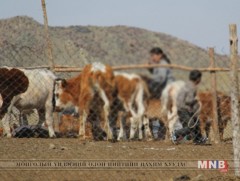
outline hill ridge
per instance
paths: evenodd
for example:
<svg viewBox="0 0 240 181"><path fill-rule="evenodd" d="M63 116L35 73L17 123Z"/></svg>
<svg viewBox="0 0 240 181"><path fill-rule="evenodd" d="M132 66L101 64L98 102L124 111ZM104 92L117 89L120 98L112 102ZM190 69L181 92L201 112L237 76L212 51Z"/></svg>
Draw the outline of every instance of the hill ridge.
<svg viewBox="0 0 240 181"><path fill-rule="evenodd" d="M59 65L82 66L88 62L99 61L112 65L135 64L145 63L148 58L148 51L154 46L159 46L164 50L174 64L178 64L196 67L205 67L209 65L209 59L208 52L204 49L185 40L164 33L160 33L136 27L130 27L123 25L109 26L105 27L99 26L91 26L74 25L70 26L49 26L50 36L53 43L53 53L54 61ZM30 17L26 16L18 16L5 19L0 19L0 65L15 66L32 66L47 65L47 59L45 45L45 39L44 28L42 24ZM227 56L216 54L217 64L219 66L225 66L227 61Z"/></svg>

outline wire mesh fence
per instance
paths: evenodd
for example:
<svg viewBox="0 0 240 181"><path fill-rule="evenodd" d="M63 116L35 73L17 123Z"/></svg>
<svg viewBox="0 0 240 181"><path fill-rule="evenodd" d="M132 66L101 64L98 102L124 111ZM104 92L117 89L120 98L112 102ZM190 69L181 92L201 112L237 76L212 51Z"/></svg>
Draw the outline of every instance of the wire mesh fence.
<svg viewBox="0 0 240 181"><path fill-rule="evenodd" d="M152 76L147 66L132 68L120 68L130 62L147 63L148 51L137 52L134 47L135 39L129 42L130 49L108 54L105 49L110 47L104 43L99 46L94 44L86 45L81 44L82 39L98 38L98 35L88 35L92 27L71 27L71 31L63 28L61 33L55 31L55 28L50 28L50 34L54 34L53 49L53 55L55 62L55 72L49 71L47 56L45 50L45 43L32 39L34 43L25 45L13 41L16 37L9 37L1 41L0 57L1 117L1 159L62 159L129 160L195 160L196 164L194 168L184 170L176 169L169 171L168 167L164 170L145 170L141 169L129 170L100 170L63 170L43 170L36 180L44 179L61 180L85 180L89 178L97 180L110 180L109 176L114 180L169 180L215 180L219 179L219 170L207 171L198 170L197 161L202 160L233 160L231 114L231 80L229 75L230 59L225 56L215 55L215 66L223 71L202 71L202 79L198 86L196 98L197 102L201 104L201 108L197 116L190 114L190 118L194 118L194 129L184 130L190 125L184 126L180 119L172 127L172 131L169 131L170 117L162 112L164 105L161 93L168 85L158 88L158 83L152 84ZM172 51L177 45L164 42L154 42L161 45L174 66L169 69L173 74L175 82L184 81L183 85L179 91L187 86L189 82L189 73L195 69L208 68L211 64L208 52L203 50L198 53L193 49L185 47ZM97 70L102 70L102 64L94 64L98 60L99 52L104 59L100 62L110 64L114 70L109 79L110 70L107 75L100 75L100 79L96 78L94 70L92 74L83 73L88 64L97 65ZM0 172L1 177L5 179L10 177L21 180L27 179L31 180L39 172L35 170L16 171L6 170L6 173ZM175 99L173 86L168 93L168 103L167 108L170 113L174 111ZM33 37L37 36L44 38L43 30L28 35L26 26L26 37ZM55 139L5 139L6 136L21 138L39 138L58 137ZM224 175L223 180L234 179L232 169ZM76 40L70 39L72 31L78 31L82 33ZM216 77L216 95L214 95L212 79L213 73ZM56 38L66 35L66 40L62 43ZM2 66L16 67L17 72L11 73L11 68L6 68ZM189 122L189 110L182 116ZM217 136L220 140L220 144L216 144L213 140ZM174 134L178 129L185 133L179 135ZM79 135L84 134L85 141L80 141ZM27 85L22 79L25 75L28 81ZM109 139L115 140L115 144L105 141ZM80 122L85 114L86 123ZM126 51L131 51L133 55L125 55ZM109 138L109 127L113 137ZM109 125L105 120L108 113ZM115 54L122 54L122 60ZM114 36L106 34L106 39ZM217 122L217 132L213 128ZM197 134L200 140L194 141ZM92 98L84 100L88 95ZM85 125L85 130L79 131ZM182 68L186 65L190 69ZM216 96L216 101L214 104L214 96ZM85 113L81 108L87 109ZM61 108L56 112L56 107ZM179 113L175 116L182 117ZM113 79L114 83L108 83ZM102 89L106 95L102 95ZM108 88L108 84L113 86ZM90 91L90 95L85 93Z"/></svg>
<svg viewBox="0 0 240 181"><path fill-rule="evenodd" d="M222 84L218 84L217 95L217 103L218 108L219 116L225 120L225 125L231 117L230 110L229 81L230 83L228 73L217 73L218 83L220 79ZM206 121L212 121L211 113L213 109L212 104L211 82L209 81L210 77L210 73L206 72L207 73L203 73L203 78L201 84L199 85L199 89L198 93L200 96L200 100L207 109L205 113L205 117ZM37 124L39 119L36 109L42 108L38 105L40 107L34 107L34 109L29 111L24 111L28 114L22 114L14 107L11 115L11 124L22 125L22 121L25 124ZM78 114L74 107L63 112L63 116L62 113L60 120L67 120L72 119L73 123L77 122L77 118ZM41 90L41 88L45 86L45 81L46 80L42 79L35 82L34 88L36 89L31 92L32 96L36 96ZM161 105L159 95L153 95L151 99L148 101L151 107L152 103L157 105L151 109L157 112L156 114L160 113L159 108L160 107L157 102L158 100ZM188 72L176 70L174 70L174 74L177 80L181 80L188 81ZM114 103L113 107L114 111L112 112L125 111L122 107L121 101L117 101L119 102ZM56 73L58 77L65 78L69 78L79 73ZM231 138L232 134L230 127L232 125L228 124L223 126L226 127L227 125L227 130L224 134L224 138ZM42 70L34 70L35 74L34 73L34 78L39 76L40 73L42 73ZM100 114L95 107L93 113L94 117ZM97 102L96 98L93 104L101 104L101 99ZM17 81L12 83L13 84L18 83ZM205 100L204 96L208 97ZM26 121L27 118L30 121ZM224 80L226 81L224 85ZM76 133L79 131L75 131ZM117 117L116 116L111 117Z"/></svg>

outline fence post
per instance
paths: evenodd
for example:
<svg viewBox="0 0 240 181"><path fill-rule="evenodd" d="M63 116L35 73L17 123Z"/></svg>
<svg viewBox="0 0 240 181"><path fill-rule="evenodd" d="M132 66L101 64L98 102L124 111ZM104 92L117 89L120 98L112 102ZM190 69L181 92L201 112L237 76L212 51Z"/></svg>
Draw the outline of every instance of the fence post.
<svg viewBox="0 0 240 181"><path fill-rule="evenodd" d="M231 116L233 135L233 142L234 162L235 174L236 176L240 176L240 133L239 104L239 95L238 74L238 43L237 32L237 28L236 24L231 24L229 25L230 39L230 52L231 64L230 69L231 69L230 73L231 85Z"/></svg>
<svg viewBox="0 0 240 181"><path fill-rule="evenodd" d="M220 139L219 138L218 119L217 96L217 86L216 75L216 71L210 71L211 79L212 95L212 100L213 108L212 106L213 115L212 126L214 134L214 141L215 143L219 143ZM214 52L214 48L209 48L210 65L210 68L215 68L215 61Z"/></svg>
<svg viewBox="0 0 240 181"><path fill-rule="evenodd" d="M41 0L43 13L44 21L44 25L46 37L47 45L48 58L50 67L53 72L54 70L54 63L52 51L52 44L51 40L49 36L48 25L48 20L47 16L46 5L45 0Z"/></svg>

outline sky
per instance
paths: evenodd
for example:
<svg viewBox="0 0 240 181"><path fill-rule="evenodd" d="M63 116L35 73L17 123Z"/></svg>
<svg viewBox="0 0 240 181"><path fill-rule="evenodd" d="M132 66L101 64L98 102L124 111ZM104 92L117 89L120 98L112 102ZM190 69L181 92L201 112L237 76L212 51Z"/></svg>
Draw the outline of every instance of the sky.
<svg viewBox="0 0 240 181"><path fill-rule="evenodd" d="M223 54L229 54L229 24L234 23L238 24L238 38L240 33L240 0L156 0L46 0L49 25L54 26L85 25L111 26L118 25L124 25L143 28L157 32L161 32L172 35L179 38L199 46L205 49L209 47L214 47L216 52ZM32 17L39 22L43 24L43 18L41 6L41 0L0 0L0 19L12 17L14 16L25 15Z"/></svg>

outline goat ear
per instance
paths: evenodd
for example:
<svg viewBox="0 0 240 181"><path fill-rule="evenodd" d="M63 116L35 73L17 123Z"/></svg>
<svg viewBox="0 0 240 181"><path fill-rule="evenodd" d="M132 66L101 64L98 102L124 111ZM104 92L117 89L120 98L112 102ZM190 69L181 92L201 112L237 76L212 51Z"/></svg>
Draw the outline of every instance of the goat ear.
<svg viewBox="0 0 240 181"><path fill-rule="evenodd" d="M67 81L64 79L62 79L62 86L64 89L67 85Z"/></svg>

